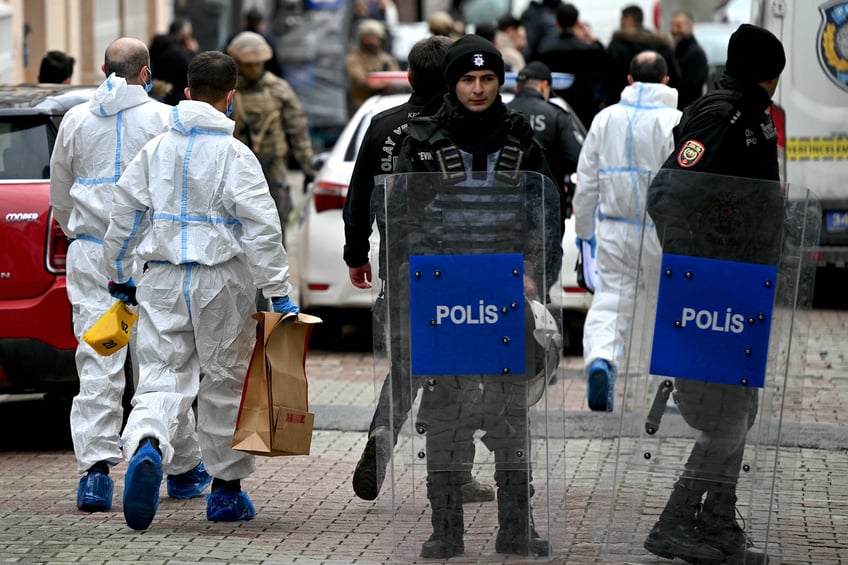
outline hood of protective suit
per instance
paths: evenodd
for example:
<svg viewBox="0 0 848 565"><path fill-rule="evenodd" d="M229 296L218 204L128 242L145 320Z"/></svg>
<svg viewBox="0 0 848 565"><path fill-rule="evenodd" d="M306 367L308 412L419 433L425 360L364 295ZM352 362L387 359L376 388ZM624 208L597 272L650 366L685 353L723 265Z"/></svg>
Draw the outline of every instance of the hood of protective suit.
<svg viewBox="0 0 848 565"><path fill-rule="evenodd" d="M606 107L595 116L581 150L577 171L577 188L573 201L575 234L581 239L590 240L596 232L597 210L604 216L601 224L608 227L597 230L599 242L613 241L613 247L637 253L641 238L625 231L631 229L641 229L646 194L654 173L674 150L673 129L682 114L677 108L677 91L663 84L636 82L623 89L620 103ZM626 242L634 243L636 251L624 246Z"/></svg>
<svg viewBox="0 0 848 565"><path fill-rule="evenodd" d="M171 111L170 124L173 129L185 135L189 135L198 129L220 131L232 136L234 130L235 122L208 103L190 100L183 100Z"/></svg>
<svg viewBox="0 0 848 565"><path fill-rule="evenodd" d="M115 115L120 111L151 101L142 85L128 85L125 79L112 73L99 87L88 103L89 110L94 114L100 116L108 116Z"/></svg>
<svg viewBox="0 0 848 565"><path fill-rule="evenodd" d="M635 82L629 85L622 91L621 98L622 102L638 105L644 105L646 104L667 106L673 108L677 107L678 94L677 90L661 83L651 83Z"/></svg>

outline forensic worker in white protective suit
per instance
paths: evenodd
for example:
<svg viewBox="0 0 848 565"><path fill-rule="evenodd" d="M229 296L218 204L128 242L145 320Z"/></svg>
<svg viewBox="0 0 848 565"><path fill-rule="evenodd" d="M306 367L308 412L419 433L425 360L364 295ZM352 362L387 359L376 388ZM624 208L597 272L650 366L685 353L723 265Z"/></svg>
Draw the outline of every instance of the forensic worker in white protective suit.
<svg viewBox="0 0 848 565"><path fill-rule="evenodd" d="M132 281L140 261L149 267L138 287L139 319L137 323L140 376L133 408L123 433L124 453L129 462L125 480L123 510L127 525L136 530L146 529L155 517L163 471L171 473L186 433L196 425L192 404L197 400L197 431L206 468L213 477L211 494L207 496L206 517L212 521L236 521L253 519L255 508L240 482L255 470L254 456L230 448L244 382L257 331L253 318L255 289L260 289L278 313L298 313L288 294L292 291L279 218L260 164L249 148L232 136L234 123L228 116L237 80L236 62L225 54L209 50L194 57L189 65L187 97L172 110L170 130L147 143L118 181L113 200L111 220L104 242L104 256L112 294L124 299L137 293Z"/></svg>
<svg viewBox="0 0 848 565"><path fill-rule="evenodd" d="M660 249L653 227L643 225L646 193L651 180L674 147L672 131L682 115L677 109L677 90L668 87L667 62L654 51L644 51L633 57L628 78L629 85L623 89L620 102L604 109L594 118L581 151L577 171L577 183L573 205L578 249L585 240L596 255L599 280L584 325L584 361L587 372L587 400L591 410L612 412L614 405L614 385L616 368L621 355L627 328L631 320L643 231L648 228L642 253L644 257L659 257Z"/></svg>
<svg viewBox="0 0 848 565"><path fill-rule="evenodd" d="M81 390L73 401L70 418L72 438L79 472L84 474L78 484L77 507L85 511L109 511L112 504L113 482L108 469L121 461L120 431L123 420L122 400L126 380L124 370L127 348L108 356L101 356L80 338L115 302L104 287L103 240L108 225L113 191L120 174L147 141L167 130L170 107L149 98L146 90L152 79L148 50L141 40L120 37L108 46L102 68L107 77L90 100L69 110L61 122L51 159L51 203L55 217L71 242L67 256L67 291L73 310L74 331L79 343L75 356ZM200 495L212 480L202 466L196 435L188 428L173 470L176 475L168 478L168 494L176 498L191 498Z"/></svg>

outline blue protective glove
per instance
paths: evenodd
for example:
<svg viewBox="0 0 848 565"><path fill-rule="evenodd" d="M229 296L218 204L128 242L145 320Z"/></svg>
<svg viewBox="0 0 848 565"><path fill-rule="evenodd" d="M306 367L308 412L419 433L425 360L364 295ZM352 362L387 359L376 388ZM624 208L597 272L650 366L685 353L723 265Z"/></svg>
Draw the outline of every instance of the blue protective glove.
<svg viewBox="0 0 848 565"><path fill-rule="evenodd" d="M589 243L591 251L591 257L594 258L596 257L597 246L597 242L594 234L591 239L587 240L580 239L579 237L575 238L575 243L578 250L582 252L582 246L583 240Z"/></svg>
<svg viewBox="0 0 848 565"><path fill-rule="evenodd" d="M280 314L295 314L299 313L299 309L291 300L288 295L272 299L273 311Z"/></svg>
<svg viewBox="0 0 848 565"><path fill-rule="evenodd" d="M134 280L132 277L124 283L117 283L110 280L108 283L108 290L110 295L130 305L137 305L136 296L136 292L137 288Z"/></svg>

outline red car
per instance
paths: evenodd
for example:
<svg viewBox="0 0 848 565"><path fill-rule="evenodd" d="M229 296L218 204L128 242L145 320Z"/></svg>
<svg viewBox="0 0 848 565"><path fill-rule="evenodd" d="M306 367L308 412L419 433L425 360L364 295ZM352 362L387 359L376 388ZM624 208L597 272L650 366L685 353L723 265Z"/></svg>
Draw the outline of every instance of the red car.
<svg viewBox="0 0 848 565"><path fill-rule="evenodd" d="M70 107L87 100L94 91L94 87L70 87L58 85L0 87L0 393L51 393L58 398L71 398L79 389L74 357L77 341L73 333L71 308L66 291L65 262L69 241L53 217L49 202L50 158L61 118ZM125 405L132 396L132 374L128 357Z"/></svg>
<svg viewBox="0 0 848 565"><path fill-rule="evenodd" d="M73 391L77 383L74 354L77 343L71 326L71 309L66 292L65 277L65 257L69 242L53 218L49 204L49 161L60 117L51 112L29 109L0 109L0 392L34 392Z"/></svg>

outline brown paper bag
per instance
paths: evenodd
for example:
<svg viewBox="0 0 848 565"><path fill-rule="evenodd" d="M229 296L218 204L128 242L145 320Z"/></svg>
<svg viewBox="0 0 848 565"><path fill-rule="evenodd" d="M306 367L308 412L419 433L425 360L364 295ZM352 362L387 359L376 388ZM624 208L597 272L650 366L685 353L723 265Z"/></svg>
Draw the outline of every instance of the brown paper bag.
<svg viewBox="0 0 848 565"><path fill-rule="evenodd" d="M314 419L314 414L308 412L308 391L305 366L309 335L314 324L322 322L320 318L301 313L284 315L271 312L260 312L252 316L259 322L257 339L244 384L240 408L232 443L233 449L264 456L309 455Z"/></svg>

